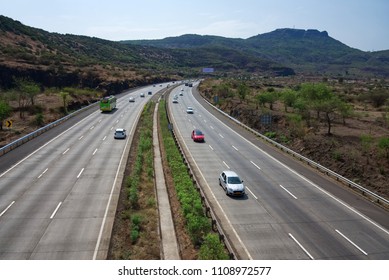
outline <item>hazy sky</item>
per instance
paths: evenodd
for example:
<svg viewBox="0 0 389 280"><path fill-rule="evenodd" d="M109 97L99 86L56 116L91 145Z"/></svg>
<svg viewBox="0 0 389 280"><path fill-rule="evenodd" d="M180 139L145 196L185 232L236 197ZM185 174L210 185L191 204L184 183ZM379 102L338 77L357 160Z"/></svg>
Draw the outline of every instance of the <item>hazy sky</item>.
<svg viewBox="0 0 389 280"><path fill-rule="evenodd" d="M331 37L351 47L366 51L389 50L389 0L224 0L136 0L0 0L0 14L17 20L26 25L52 32L91 36L109 40L156 39L187 34L215 35L233 38L245 38L269 32L279 28L316 29L320 31L327 31Z"/></svg>

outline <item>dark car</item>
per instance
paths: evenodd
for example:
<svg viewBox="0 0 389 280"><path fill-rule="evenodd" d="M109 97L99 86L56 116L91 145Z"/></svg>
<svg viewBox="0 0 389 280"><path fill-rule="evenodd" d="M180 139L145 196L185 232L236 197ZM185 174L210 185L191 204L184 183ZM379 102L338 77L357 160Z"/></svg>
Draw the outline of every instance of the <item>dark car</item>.
<svg viewBox="0 0 389 280"><path fill-rule="evenodd" d="M203 133L198 129L196 129L192 131L191 138L194 140L192 141L199 142L203 142L205 141L205 137Z"/></svg>

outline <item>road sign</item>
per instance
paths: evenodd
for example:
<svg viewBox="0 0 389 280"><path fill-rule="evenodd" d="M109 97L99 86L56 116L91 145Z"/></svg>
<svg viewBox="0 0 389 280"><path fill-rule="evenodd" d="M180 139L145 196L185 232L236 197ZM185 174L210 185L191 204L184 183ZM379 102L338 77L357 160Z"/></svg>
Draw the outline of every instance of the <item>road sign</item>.
<svg viewBox="0 0 389 280"><path fill-rule="evenodd" d="M6 120L5 122L5 126L9 128L13 127L12 126L12 120Z"/></svg>

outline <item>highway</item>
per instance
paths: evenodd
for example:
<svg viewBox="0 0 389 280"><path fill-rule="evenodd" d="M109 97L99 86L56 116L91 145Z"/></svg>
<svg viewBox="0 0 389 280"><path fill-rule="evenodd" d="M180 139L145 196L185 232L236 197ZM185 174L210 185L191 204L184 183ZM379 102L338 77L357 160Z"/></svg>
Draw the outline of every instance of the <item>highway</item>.
<svg viewBox="0 0 389 280"><path fill-rule="evenodd" d="M172 91L168 104L171 111L173 127L188 153L189 160L198 172L197 176L204 182L203 186L224 224L228 235L234 241L233 245L241 257L246 259L293 259L320 259L324 260L349 259L389 259L389 232L387 227L389 215L386 211L360 199L357 195L340 187L333 182L299 163L285 164L292 159L278 151L262 148L252 140L245 137L217 118L207 110L194 98L191 87L181 86ZM224 170L232 170L238 173L244 181L247 194L242 198L228 197L218 183L218 176ZM205 133L205 143L194 143L190 136L194 127L199 129ZM380 220L376 221L349 205L348 201L356 201L368 213L376 213ZM182 88L183 96L179 96L177 105L172 103L172 97L179 94ZM194 107L194 114L186 114L186 106Z"/></svg>
<svg viewBox="0 0 389 280"><path fill-rule="evenodd" d="M9 166L5 168L7 157L13 158L12 154L17 155L25 145L12 151L1 158L0 191L0 259L8 260L27 259L59 260L64 259L80 260L85 259L104 259L108 250L111 230L117 202L132 135L143 106L152 95L147 94L150 90L154 95L161 87L149 87L129 92L117 100L117 109L109 113L101 113L98 107L70 126L59 130L58 134L32 151L18 162L9 161ZM124 140L114 139L114 130L119 127L126 128L128 137ZM135 97L135 102L128 102L130 96ZM145 98L140 98L140 92L145 92Z"/></svg>

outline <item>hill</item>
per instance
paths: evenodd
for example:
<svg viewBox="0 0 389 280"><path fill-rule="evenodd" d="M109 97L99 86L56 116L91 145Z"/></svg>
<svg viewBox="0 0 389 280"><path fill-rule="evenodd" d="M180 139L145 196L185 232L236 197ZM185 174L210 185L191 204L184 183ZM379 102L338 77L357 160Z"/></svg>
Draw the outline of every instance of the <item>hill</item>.
<svg viewBox="0 0 389 280"><path fill-rule="evenodd" d="M274 63L293 69L298 73L306 74L356 76L366 75L370 76L389 77L389 51L371 52L365 52L349 47L337 40L330 37L326 31L292 29L286 28L244 39L234 39L217 36L187 34L177 37L170 37L159 40L142 40L122 41L122 43L129 45L136 45L151 46L168 49L189 49L193 51L202 50L206 48L211 49L224 48L238 51L248 57L270 60ZM226 59L230 59L227 55Z"/></svg>

